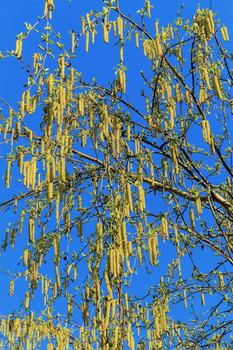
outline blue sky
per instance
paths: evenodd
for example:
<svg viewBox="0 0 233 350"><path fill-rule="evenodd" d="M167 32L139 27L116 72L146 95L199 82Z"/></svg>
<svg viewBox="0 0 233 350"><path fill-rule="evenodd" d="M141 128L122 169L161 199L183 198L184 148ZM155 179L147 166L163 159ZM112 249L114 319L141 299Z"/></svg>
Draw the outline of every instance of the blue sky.
<svg viewBox="0 0 233 350"><path fill-rule="evenodd" d="M85 38L80 38L80 46L77 52L77 56L74 60L74 67L83 74L84 80L90 81L92 77L96 77L99 84L106 84L114 79L114 70L119 62L119 47L111 45L112 35L110 39L110 44L106 45L103 41L102 31L99 27L95 45L90 44L88 54L85 53ZM40 0L25 1L0 0L0 52L15 50L16 35L26 31L24 21L33 25L37 20L38 16L43 16L44 2ZM98 0L94 1L54 0L55 8L53 14L52 25L55 31L62 34L61 41L66 44L66 49L70 50L70 34L66 32L73 29L78 34L81 29L80 16L84 16L91 10L101 10L103 6L102 1ZM21 100L21 95L24 90L23 86L27 81L26 64L23 69L20 62L14 57L10 57L0 60L0 97L9 103L13 108L17 109L17 101ZM201 1L190 0L183 1L161 0L151 1L151 21L145 20L149 32L154 35L154 23L158 18L160 26L165 26L175 20L181 4L185 4L181 16L191 20L199 2L201 8L209 8L210 0ZM140 90L144 87L140 73L142 69L145 73L149 73L149 64L145 63L142 49L136 49L133 37L131 42L127 44L128 48L124 53L124 63L127 67L127 94L137 108L141 108ZM221 24L225 23L228 29L230 40L233 36L232 16L233 10L233 2L225 0L212 0L212 11L219 13L215 16L221 20ZM18 299L7 297L9 282L4 278L4 274L1 274L3 288L0 291L0 314L6 314L19 306L23 292L19 290ZM23 43L23 51L26 63L32 64L32 54L38 50L37 46L40 41L39 33L32 33ZM120 0L120 11L127 15L131 14L134 21L140 21L139 15L135 12L143 6L143 1L127 0ZM0 179L1 188L0 201L4 201L14 190L13 184L8 192L4 187L4 180ZM8 222L12 219L9 214L4 215L0 214L1 226L4 227L3 235ZM165 273L167 265L166 255L161 254L161 272ZM46 62L51 71L57 67L57 61L49 58ZM140 273L135 279L135 286L139 291L142 284ZM3 258L0 262L0 269L5 269L10 261ZM143 281L143 287L149 287L152 279L148 278ZM3 115L8 112L1 100L0 105L3 110ZM40 31L46 26L44 21L37 27ZM11 263L17 263L14 259L14 252L10 253ZM0 145L0 157L6 148ZM205 259L205 254L199 256L202 263ZM33 125L34 121L30 119L29 125ZM230 49L230 43L225 45ZM206 269L208 269L208 262L206 262ZM184 310L180 308L181 315ZM156 203L158 210L160 205Z"/></svg>

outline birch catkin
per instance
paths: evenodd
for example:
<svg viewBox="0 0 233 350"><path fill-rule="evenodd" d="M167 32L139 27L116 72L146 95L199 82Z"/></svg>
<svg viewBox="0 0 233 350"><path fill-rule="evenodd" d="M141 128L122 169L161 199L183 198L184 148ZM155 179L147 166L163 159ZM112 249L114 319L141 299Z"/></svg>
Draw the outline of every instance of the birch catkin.
<svg viewBox="0 0 233 350"><path fill-rule="evenodd" d="M201 199L199 191L195 191L195 199L196 203L197 215L201 214L202 212Z"/></svg>
<svg viewBox="0 0 233 350"><path fill-rule="evenodd" d="M192 208L191 208L189 212L190 221L192 230L196 231L195 230L196 228L195 225L195 221L194 212Z"/></svg>
<svg viewBox="0 0 233 350"><path fill-rule="evenodd" d="M123 36L123 21L122 17L118 16L117 20L118 34L121 39Z"/></svg>

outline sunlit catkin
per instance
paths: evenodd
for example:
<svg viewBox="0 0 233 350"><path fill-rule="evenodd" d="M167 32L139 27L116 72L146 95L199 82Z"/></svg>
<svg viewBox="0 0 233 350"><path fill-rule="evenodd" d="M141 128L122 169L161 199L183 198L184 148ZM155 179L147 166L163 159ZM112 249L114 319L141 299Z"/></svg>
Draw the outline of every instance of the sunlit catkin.
<svg viewBox="0 0 233 350"><path fill-rule="evenodd" d="M11 161L8 161L7 164L7 168L5 178L5 185L8 189L10 185L11 173Z"/></svg>
<svg viewBox="0 0 233 350"><path fill-rule="evenodd" d="M173 29L170 25L169 29L172 41L174 38Z"/></svg>
<svg viewBox="0 0 233 350"><path fill-rule="evenodd" d="M197 213L197 215L201 214L202 212L201 199L199 191L195 191L195 198Z"/></svg>
<svg viewBox="0 0 233 350"><path fill-rule="evenodd" d="M34 242L35 226L35 221L34 217L29 217L29 242Z"/></svg>
<svg viewBox="0 0 233 350"><path fill-rule="evenodd" d="M139 209L142 213L145 209L145 196L144 191L142 185L139 185L138 188L138 199L139 205Z"/></svg>
<svg viewBox="0 0 233 350"><path fill-rule="evenodd" d="M19 39L16 39L15 49L15 53L16 57L18 57L19 43Z"/></svg>
<svg viewBox="0 0 233 350"><path fill-rule="evenodd" d="M202 131L204 142L208 142L208 137L206 124L206 120L203 120L201 121Z"/></svg>
<svg viewBox="0 0 233 350"><path fill-rule="evenodd" d="M185 309L187 309L187 300L186 293L186 289L184 289L183 293L184 301Z"/></svg>
<svg viewBox="0 0 233 350"><path fill-rule="evenodd" d="M229 42L229 40L228 31L226 27L224 25L223 30L225 34L226 41Z"/></svg>
<svg viewBox="0 0 233 350"><path fill-rule="evenodd" d="M74 53L75 41L75 35L74 31L72 31L71 36L71 53Z"/></svg>
<svg viewBox="0 0 233 350"><path fill-rule="evenodd" d="M131 188L130 183L127 182L127 186L126 184L127 190L127 201L129 205L129 209L132 213L133 211L133 204L132 199Z"/></svg>
<svg viewBox="0 0 233 350"><path fill-rule="evenodd" d="M162 217L161 222L161 227L160 225L161 231L161 237L168 239L169 238L168 233L168 226L166 217Z"/></svg>
<svg viewBox="0 0 233 350"><path fill-rule="evenodd" d="M81 22L82 26L82 34L86 33L85 32L85 25L86 23L84 18L83 17Z"/></svg>
<svg viewBox="0 0 233 350"><path fill-rule="evenodd" d="M53 90L53 83L54 85L53 78L53 74L51 73L48 78L48 84L47 82L48 90L48 95L50 96L52 94Z"/></svg>
<svg viewBox="0 0 233 350"><path fill-rule="evenodd" d="M22 41L21 39L17 39L16 41L16 45L15 54L18 59L20 59L22 54Z"/></svg>
<svg viewBox="0 0 233 350"><path fill-rule="evenodd" d="M222 35L223 40L226 41L227 41L226 34L225 33L225 29L224 31L225 27L222 27L220 30L220 31Z"/></svg>
<svg viewBox="0 0 233 350"><path fill-rule="evenodd" d="M122 65L123 62L123 45L120 45L120 61Z"/></svg>
<svg viewBox="0 0 233 350"><path fill-rule="evenodd" d="M194 212L192 208L191 208L189 212L189 216L192 230L196 231L195 230L196 228L195 225L195 221Z"/></svg>
<svg viewBox="0 0 233 350"><path fill-rule="evenodd" d="M86 53L88 53L89 43L89 32L87 29L86 33L86 37L85 48Z"/></svg>
<svg viewBox="0 0 233 350"><path fill-rule="evenodd" d="M117 20L118 34L121 39L123 36L123 21L122 17L118 16Z"/></svg>
<svg viewBox="0 0 233 350"><path fill-rule="evenodd" d="M220 288L221 291L223 291L224 285L223 274L221 273L219 273L218 276Z"/></svg>
<svg viewBox="0 0 233 350"><path fill-rule="evenodd" d="M139 34L136 30L135 32L135 37L136 47L139 48Z"/></svg>
<svg viewBox="0 0 233 350"><path fill-rule="evenodd" d="M73 280L75 281L77 277L77 264L74 265L74 269Z"/></svg>
<svg viewBox="0 0 233 350"><path fill-rule="evenodd" d="M109 34L108 36L109 30L108 31L109 27L109 23L105 24L103 24L103 31L104 41L107 45L109 42Z"/></svg>
<svg viewBox="0 0 233 350"><path fill-rule="evenodd" d="M201 295L201 301L203 306L205 306L205 303L204 294L202 290Z"/></svg>
<svg viewBox="0 0 233 350"><path fill-rule="evenodd" d="M20 104L20 110L22 119L24 116L25 102L25 92L23 92Z"/></svg>
<svg viewBox="0 0 233 350"><path fill-rule="evenodd" d="M30 295L30 293L28 290L25 294L25 305L26 311L29 307Z"/></svg>
<svg viewBox="0 0 233 350"><path fill-rule="evenodd" d="M60 57L62 58L59 58L58 62L60 71L60 74L61 78L64 78L65 70L64 56Z"/></svg>
<svg viewBox="0 0 233 350"><path fill-rule="evenodd" d="M211 10L209 10L208 15L210 23L211 31L211 32L213 35L215 30L214 25L213 14Z"/></svg>
<svg viewBox="0 0 233 350"><path fill-rule="evenodd" d="M220 85L218 76L215 74L214 73L212 80L212 84L218 98L222 100L223 97L222 96Z"/></svg>
<svg viewBox="0 0 233 350"><path fill-rule="evenodd" d="M214 139L212 136L210 139L210 150L212 155L215 155L215 146Z"/></svg>
<svg viewBox="0 0 233 350"><path fill-rule="evenodd" d="M158 19L155 23L155 27L156 35L160 34L159 33L159 26Z"/></svg>
<svg viewBox="0 0 233 350"><path fill-rule="evenodd" d="M23 266L26 267L28 263L28 249L26 248L24 248L23 262Z"/></svg>
<svg viewBox="0 0 233 350"><path fill-rule="evenodd" d="M146 4L147 6L148 18L151 18L150 5L150 1L148 0Z"/></svg>

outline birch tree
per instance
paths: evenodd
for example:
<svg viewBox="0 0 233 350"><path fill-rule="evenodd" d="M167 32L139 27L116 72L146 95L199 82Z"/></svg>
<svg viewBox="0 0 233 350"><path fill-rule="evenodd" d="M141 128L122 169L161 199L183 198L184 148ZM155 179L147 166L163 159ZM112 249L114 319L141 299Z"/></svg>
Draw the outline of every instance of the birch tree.
<svg viewBox="0 0 233 350"><path fill-rule="evenodd" d="M37 22L33 24L25 23L25 32L17 35L15 48L1 54L1 61L11 58L30 72L22 83L23 90L14 106L2 99L1 122L1 169L5 184L0 206L0 214L9 224L1 227L1 276L9 280L6 301L10 294L9 314L0 315L2 348L19 349L99 349L196 349L229 349L232 345L232 246L233 197L232 192L232 116L233 112L232 83L232 54L227 51L229 38L226 26L221 24L217 14L208 9L198 7L195 13L188 19L182 17L182 8L172 23L162 24L156 17L156 6L160 6L159 2L144 1L137 14L129 15L121 11L121 1L99 1L102 9L81 14L79 29L74 31L70 22L69 41L64 39L52 24L56 14L56 1L46 0ZM107 47L116 45L119 64L114 68L115 78L106 85L99 78L86 79L88 70L80 73L78 67L78 56L89 55L90 45L98 48L97 37L101 37ZM133 62L124 59L133 44L144 56L146 70L141 72L141 86L134 86L135 94L141 92L140 107L127 89L129 84L128 71ZM39 31L38 49L30 55L24 54L24 47L30 36L36 35L42 22L44 29ZM69 7L69 2L64 1L64 7Z"/></svg>

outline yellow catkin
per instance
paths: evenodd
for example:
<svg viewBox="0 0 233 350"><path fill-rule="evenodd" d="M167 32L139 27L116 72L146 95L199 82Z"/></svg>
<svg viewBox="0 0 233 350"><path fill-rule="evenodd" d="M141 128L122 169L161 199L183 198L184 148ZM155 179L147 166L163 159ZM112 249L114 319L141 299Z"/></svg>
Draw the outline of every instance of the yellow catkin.
<svg viewBox="0 0 233 350"><path fill-rule="evenodd" d="M162 217L161 222L161 237L164 238L166 237L167 241L169 238L168 232L168 228L167 219L165 217Z"/></svg>
<svg viewBox="0 0 233 350"><path fill-rule="evenodd" d="M121 231L123 246L123 250L125 254L126 256L128 252L127 247L127 239L126 224L125 220L122 220L121 227Z"/></svg>
<svg viewBox="0 0 233 350"><path fill-rule="evenodd" d="M215 91L218 98L222 100L223 96L222 98L222 95L220 87L219 80L216 74L214 74L212 80L213 87Z"/></svg>
<svg viewBox="0 0 233 350"><path fill-rule="evenodd" d="M139 209L140 211L144 211L145 209L145 196L143 188L140 184L138 187L138 193Z"/></svg>
<svg viewBox="0 0 233 350"><path fill-rule="evenodd" d="M186 294L186 290L185 288L183 292L184 300L185 309L187 309L187 301Z"/></svg>
<svg viewBox="0 0 233 350"><path fill-rule="evenodd" d="M149 18L151 18L150 7L150 1L148 0L147 3L148 19Z"/></svg>
<svg viewBox="0 0 233 350"><path fill-rule="evenodd" d="M20 122L16 122L16 136L18 139L18 135L19 136L21 132L20 127Z"/></svg>
<svg viewBox="0 0 233 350"><path fill-rule="evenodd" d="M74 53L75 41L75 35L74 31L72 31L71 36L71 53Z"/></svg>
<svg viewBox="0 0 233 350"><path fill-rule="evenodd" d="M41 89L42 84L43 80L43 76L40 76L39 79L37 90L37 102L39 102Z"/></svg>
<svg viewBox="0 0 233 350"><path fill-rule="evenodd" d="M109 260L110 270L111 274L115 277L115 249L111 249L109 252Z"/></svg>
<svg viewBox="0 0 233 350"><path fill-rule="evenodd" d="M26 96L26 102L25 107L27 114L29 112L30 108L30 90L28 89L25 94Z"/></svg>
<svg viewBox="0 0 233 350"><path fill-rule="evenodd" d="M160 34L159 33L159 28L158 19L155 23L155 27L156 35Z"/></svg>
<svg viewBox="0 0 233 350"><path fill-rule="evenodd" d="M37 69L37 63L39 59L38 54L36 53L34 53L33 58L33 68L36 69Z"/></svg>
<svg viewBox="0 0 233 350"><path fill-rule="evenodd" d="M117 22L118 21L113 21L112 23L113 27L113 32L115 38L116 36Z"/></svg>
<svg viewBox="0 0 233 350"><path fill-rule="evenodd" d="M225 37L227 42L229 42L229 40L228 31L226 27L224 25L223 29L225 33Z"/></svg>
<svg viewBox="0 0 233 350"><path fill-rule="evenodd" d="M174 38L173 29L170 25L169 29L172 41Z"/></svg>
<svg viewBox="0 0 233 350"><path fill-rule="evenodd" d="M126 184L127 190L127 201L129 205L129 209L132 213L133 211L133 205L131 192L131 188L130 183L127 182L127 186Z"/></svg>
<svg viewBox="0 0 233 350"><path fill-rule="evenodd" d="M77 266L75 263L74 268L73 280L75 281L77 277Z"/></svg>
<svg viewBox="0 0 233 350"><path fill-rule="evenodd" d="M182 282L182 276L180 263L180 259L178 259L178 263L177 263L179 278L180 282Z"/></svg>
<svg viewBox="0 0 233 350"><path fill-rule="evenodd" d="M201 301L203 306L205 306L205 303L204 294L205 293L201 292Z"/></svg>
<svg viewBox="0 0 233 350"><path fill-rule="evenodd" d="M7 164L7 168L5 178L5 185L8 189L10 185L11 173L11 161L8 161Z"/></svg>
<svg viewBox="0 0 233 350"><path fill-rule="evenodd" d="M136 47L139 48L139 34L136 30L135 32L135 37Z"/></svg>
<svg viewBox="0 0 233 350"><path fill-rule="evenodd" d="M16 215L17 211L17 206L18 202L17 198L15 198L14 203L14 212Z"/></svg>
<svg viewBox="0 0 233 350"><path fill-rule="evenodd" d="M118 16L117 20L118 34L121 39L123 36L123 21L122 17Z"/></svg>
<svg viewBox="0 0 233 350"><path fill-rule="evenodd" d="M51 95L53 91L53 82L54 84L53 79L53 74L51 73L48 78L48 85L47 83L48 87L48 95Z"/></svg>
<svg viewBox="0 0 233 350"><path fill-rule="evenodd" d="M65 70L65 66L64 57L63 55L60 59L59 57L58 64L59 62L60 74L61 78L64 78Z"/></svg>
<svg viewBox="0 0 233 350"><path fill-rule="evenodd" d="M14 293L14 280L11 280L10 285L10 295L11 297Z"/></svg>
<svg viewBox="0 0 233 350"><path fill-rule="evenodd" d="M91 27L90 14L87 13L86 16L87 24L90 29Z"/></svg>
<svg viewBox="0 0 233 350"><path fill-rule="evenodd" d="M220 289L222 292L224 287L224 282L222 273L219 273L218 277L219 281Z"/></svg>
<svg viewBox="0 0 233 350"><path fill-rule="evenodd" d="M206 120L203 120L201 121L202 131L204 142L208 142L208 137L206 125Z"/></svg>
<svg viewBox="0 0 233 350"><path fill-rule="evenodd" d="M34 217L29 217L29 242L34 242L35 226L35 221Z"/></svg>
<svg viewBox="0 0 233 350"><path fill-rule="evenodd" d="M22 41L21 39L17 39L16 42L15 54L18 59L22 58L21 57L22 49Z"/></svg>
<svg viewBox="0 0 233 350"><path fill-rule="evenodd" d="M211 10L208 12L209 21L210 21L211 32L213 35L215 30L214 25L213 14Z"/></svg>
<svg viewBox="0 0 233 350"><path fill-rule="evenodd" d="M30 292L28 290L25 294L25 308L28 309L29 307L30 296Z"/></svg>
<svg viewBox="0 0 233 350"><path fill-rule="evenodd" d="M223 40L226 41L227 41L227 39L225 33L224 27L223 26L220 30L220 31L222 35Z"/></svg>
<svg viewBox="0 0 233 350"><path fill-rule="evenodd" d="M195 225L195 221L194 212L192 208L191 208L189 212L190 221L192 230L196 231L195 230L196 228Z"/></svg>
<svg viewBox="0 0 233 350"><path fill-rule="evenodd" d="M150 171L152 183L152 185L153 187L155 182L154 175L154 165L152 161L150 161Z"/></svg>
<svg viewBox="0 0 233 350"><path fill-rule="evenodd" d="M147 44L145 39L143 42L143 49L144 57L148 56L147 55Z"/></svg>
<svg viewBox="0 0 233 350"><path fill-rule="evenodd" d="M59 268L57 264L55 264L55 273L57 286L58 290L60 287L60 281Z"/></svg>
<svg viewBox="0 0 233 350"><path fill-rule="evenodd" d="M83 17L81 22L82 26L82 34L86 33L85 32L85 25L86 23L84 18Z"/></svg>
<svg viewBox="0 0 233 350"><path fill-rule="evenodd" d="M104 274L104 276L107 290L112 301L113 298L112 289L108 275L107 271L105 269Z"/></svg>
<svg viewBox="0 0 233 350"><path fill-rule="evenodd" d="M195 198L197 213L197 215L201 214L202 212L201 199L199 191L195 191Z"/></svg>
<svg viewBox="0 0 233 350"><path fill-rule="evenodd" d="M212 155L215 155L215 146L214 139L212 136L210 139L210 150Z"/></svg>
<svg viewBox="0 0 233 350"><path fill-rule="evenodd" d="M149 237L148 241L148 245L150 260L150 264L153 265L154 265L153 260L152 247L151 242L152 238L150 237Z"/></svg>
<svg viewBox="0 0 233 350"><path fill-rule="evenodd" d="M120 59L122 65L123 62L123 45L120 45Z"/></svg>
<svg viewBox="0 0 233 350"><path fill-rule="evenodd" d="M206 38L207 40L211 40L212 36L212 29L210 21L211 20L207 17L206 16L205 23L205 30Z"/></svg>
<svg viewBox="0 0 233 350"><path fill-rule="evenodd" d="M20 104L20 110L22 119L24 116L25 102L25 92L23 92Z"/></svg>
<svg viewBox="0 0 233 350"><path fill-rule="evenodd" d="M231 187L231 181L230 177L227 177L226 182L228 187Z"/></svg>
<svg viewBox="0 0 233 350"><path fill-rule="evenodd" d="M170 104L169 108L170 118L169 125L170 123L170 129L173 130L174 126L174 117L173 108Z"/></svg>
<svg viewBox="0 0 233 350"><path fill-rule="evenodd" d="M28 263L28 249L26 248L24 248L23 262L23 266L26 267Z"/></svg>
<svg viewBox="0 0 233 350"><path fill-rule="evenodd" d="M89 32L87 29L86 33L86 37L85 48L86 53L88 53L89 43Z"/></svg>
<svg viewBox="0 0 233 350"><path fill-rule="evenodd" d="M18 55L19 45L19 39L16 39L15 50L15 55L17 56Z"/></svg>
<svg viewBox="0 0 233 350"><path fill-rule="evenodd" d="M210 86L209 76L207 68L203 68L203 73L207 86L208 90L211 90L211 84Z"/></svg>
<svg viewBox="0 0 233 350"><path fill-rule="evenodd" d="M71 276L70 275L71 269L74 265L73 263L69 265L67 271L67 277Z"/></svg>
<svg viewBox="0 0 233 350"><path fill-rule="evenodd" d="M127 141L129 142L131 139L131 133L130 122L128 122L127 125Z"/></svg>
<svg viewBox="0 0 233 350"><path fill-rule="evenodd" d="M96 225L96 244L97 242L96 250L97 254L98 254L102 253L103 249L103 243L102 239L103 227L101 222L98 222Z"/></svg>
<svg viewBox="0 0 233 350"><path fill-rule="evenodd" d="M107 43L108 45L109 41L109 33L111 28L111 24L109 23L105 24L103 26L105 32L104 35L104 39L105 43Z"/></svg>

